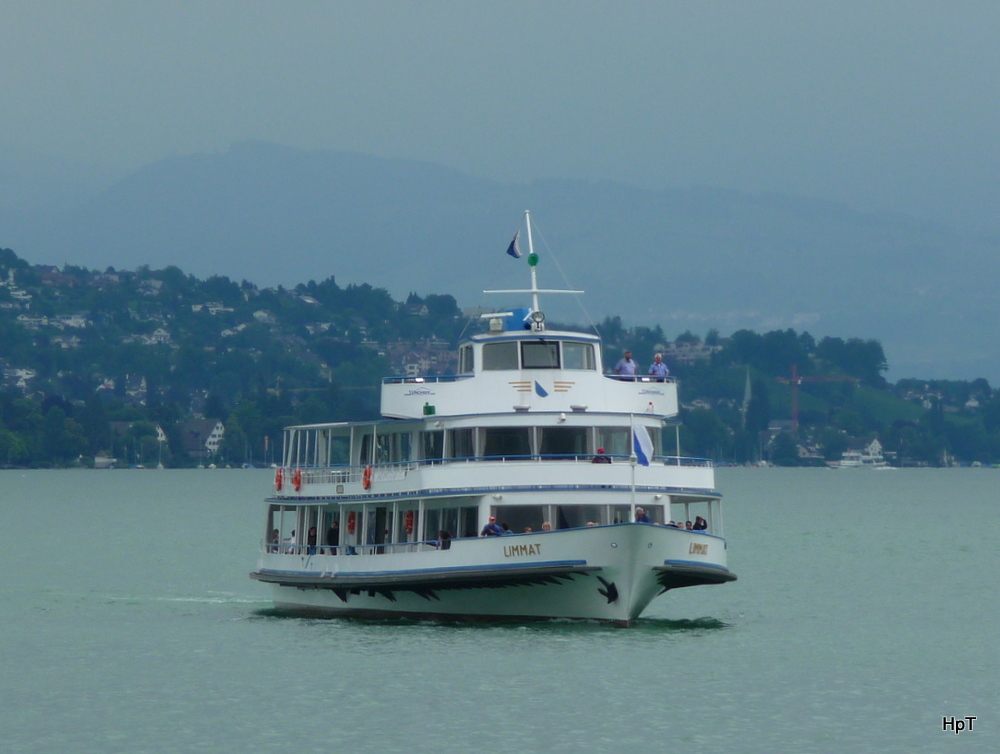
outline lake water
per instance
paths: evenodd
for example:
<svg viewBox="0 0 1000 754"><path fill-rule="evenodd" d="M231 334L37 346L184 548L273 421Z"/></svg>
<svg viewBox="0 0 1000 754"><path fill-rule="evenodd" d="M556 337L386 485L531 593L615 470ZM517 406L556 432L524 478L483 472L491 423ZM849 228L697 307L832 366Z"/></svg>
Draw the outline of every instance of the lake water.
<svg viewBox="0 0 1000 754"><path fill-rule="evenodd" d="M246 577L254 565L270 471L0 471L0 502L5 530L0 562L0 749L6 752L600 752L918 752L1000 750L997 631L1000 566L1000 470L871 470L719 469L731 566L741 579L733 584L678 590L656 600L635 629L576 623L468 626L288 618L270 612L264 587ZM942 733L942 716L977 716L972 732Z"/></svg>

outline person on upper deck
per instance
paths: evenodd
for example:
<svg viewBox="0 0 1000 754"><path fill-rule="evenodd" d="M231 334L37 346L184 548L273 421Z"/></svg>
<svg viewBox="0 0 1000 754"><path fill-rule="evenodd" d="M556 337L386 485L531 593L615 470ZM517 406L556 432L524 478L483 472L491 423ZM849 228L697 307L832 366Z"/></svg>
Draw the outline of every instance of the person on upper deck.
<svg viewBox="0 0 1000 754"><path fill-rule="evenodd" d="M663 359L661 353L655 354L653 363L649 366L648 374L661 379L669 376L669 369Z"/></svg>
<svg viewBox="0 0 1000 754"><path fill-rule="evenodd" d="M635 512L635 522L651 523L651 520L642 507L636 507Z"/></svg>
<svg viewBox="0 0 1000 754"><path fill-rule="evenodd" d="M480 534L481 537L494 536L500 536L503 532L501 527L496 524L495 516L490 516L487 524L483 528Z"/></svg>
<svg viewBox="0 0 1000 754"><path fill-rule="evenodd" d="M611 458L605 454L605 448L597 448L597 455L594 456L592 463L597 463L608 464L612 463Z"/></svg>
<svg viewBox="0 0 1000 754"><path fill-rule="evenodd" d="M309 528L307 535L307 554L311 555L316 554L317 536L317 530L315 526Z"/></svg>
<svg viewBox="0 0 1000 754"><path fill-rule="evenodd" d="M634 377L637 373L637 367L636 363L632 358L632 353L629 349L624 352L623 358L619 360L614 369L616 375L628 377Z"/></svg>
<svg viewBox="0 0 1000 754"><path fill-rule="evenodd" d="M696 516L693 526L693 530L698 531L703 531L707 530L707 523L706 519L701 516Z"/></svg>

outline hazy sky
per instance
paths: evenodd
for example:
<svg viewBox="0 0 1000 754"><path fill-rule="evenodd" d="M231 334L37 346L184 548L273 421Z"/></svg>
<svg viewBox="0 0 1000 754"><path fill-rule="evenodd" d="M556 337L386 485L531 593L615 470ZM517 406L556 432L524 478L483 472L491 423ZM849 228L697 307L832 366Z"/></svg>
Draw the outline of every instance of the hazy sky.
<svg viewBox="0 0 1000 754"><path fill-rule="evenodd" d="M224 150L233 142L255 138L305 148L330 148L439 162L478 175L515 182L551 177L618 180L648 187L707 185L843 199L860 208L891 209L971 227L1000 228L1000 2L841 1L831 2L564 2L329 2L0 0L0 145L128 170L171 154Z"/></svg>

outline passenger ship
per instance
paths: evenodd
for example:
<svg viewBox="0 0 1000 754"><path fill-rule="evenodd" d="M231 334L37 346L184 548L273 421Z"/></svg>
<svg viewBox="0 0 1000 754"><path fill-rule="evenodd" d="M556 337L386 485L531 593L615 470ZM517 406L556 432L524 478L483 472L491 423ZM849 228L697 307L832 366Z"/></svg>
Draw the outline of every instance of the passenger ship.
<svg viewBox="0 0 1000 754"><path fill-rule="evenodd" d="M664 454L663 437L679 438L677 385L673 379L603 374L600 338L586 333L547 330L538 302L538 290L530 223L528 232L531 290L495 293L531 293L532 308L490 315L489 330L460 343L458 373L450 377L386 377L381 390L381 421L298 425L285 429L283 463L275 472L274 493L268 498L258 562L252 578L270 585L276 608L298 614L461 620L591 619L629 626L656 596L676 588L736 580L728 568L721 507L712 461ZM683 528L696 519L702 530Z"/></svg>

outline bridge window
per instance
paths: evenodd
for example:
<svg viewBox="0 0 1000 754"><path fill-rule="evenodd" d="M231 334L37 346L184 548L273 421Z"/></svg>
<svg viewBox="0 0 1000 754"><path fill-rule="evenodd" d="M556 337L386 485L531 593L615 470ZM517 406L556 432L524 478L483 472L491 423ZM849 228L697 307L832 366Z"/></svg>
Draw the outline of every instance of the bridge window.
<svg viewBox="0 0 1000 754"><path fill-rule="evenodd" d="M596 364L593 345L589 343L583 343L567 342L563 344L563 365L565 369L584 370L596 370Z"/></svg>
<svg viewBox="0 0 1000 754"><path fill-rule="evenodd" d="M482 369L487 370L518 370L518 363L517 342L486 343L483 347L483 362Z"/></svg>
<svg viewBox="0 0 1000 754"><path fill-rule="evenodd" d="M535 341L537 342L522 342L522 361L524 369L556 369L560 367L558 342Z"/></svg>
<svg viewBox="0 0 1000 754"><path fill-rule="evenodd" d="M459 359L459 374L471 374L474 370L474 348L470 345L465 345L460 348Z"/></svg>

